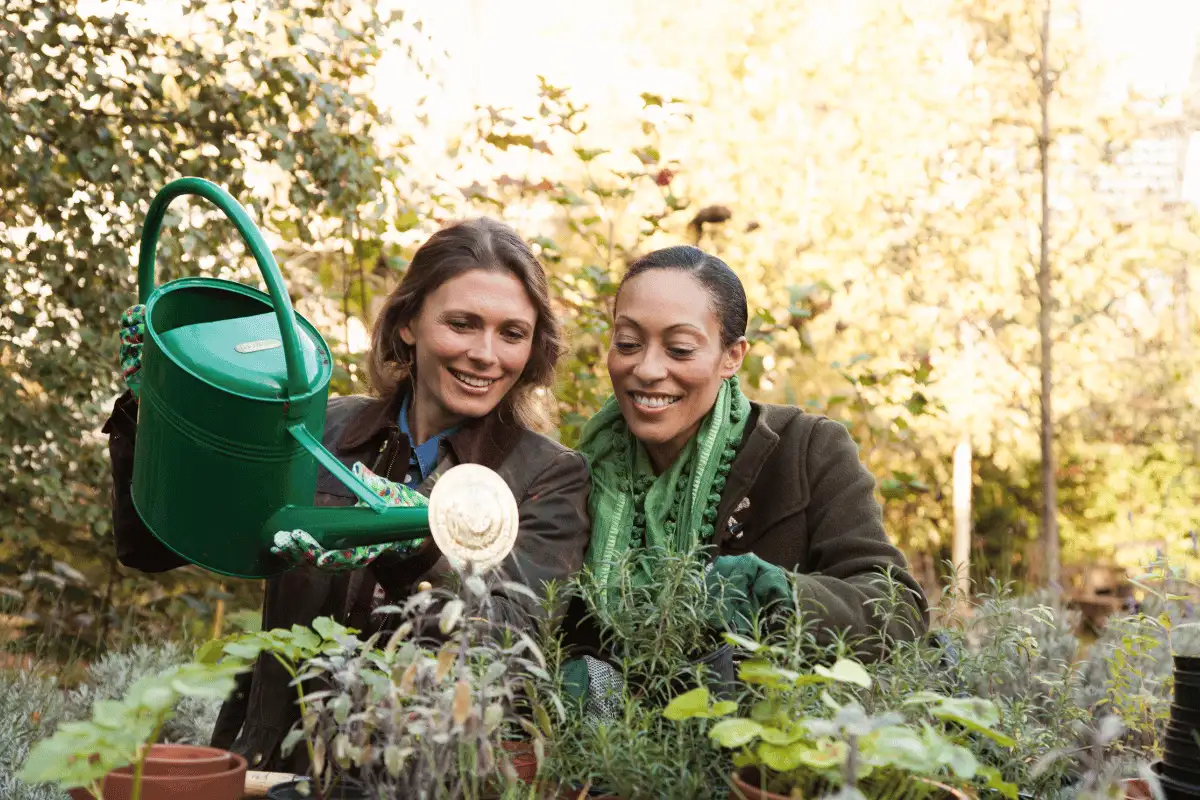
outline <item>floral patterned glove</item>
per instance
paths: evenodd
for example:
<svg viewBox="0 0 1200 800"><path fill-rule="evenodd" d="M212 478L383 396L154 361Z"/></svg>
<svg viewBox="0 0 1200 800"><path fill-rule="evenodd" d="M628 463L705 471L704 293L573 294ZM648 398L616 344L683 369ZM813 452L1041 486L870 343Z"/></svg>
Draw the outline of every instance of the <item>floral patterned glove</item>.
<svg viewBox="0 0 1200 800"><path fill-rule="evenodd" d="M120 360L123 379L135 398L140 394L140 371L142 364L142 346L145 329L145 305L139 304L126 309L120 317Z"/></svg>
<svg viewBox="0 0 1200 800"><path fill-rule="evenodd" d="M329 572L341 572L357 570L369 565L385 554L403 554L419 547L420 540L368 545L345 549L326 550L309 534L302 530L277 531L271 551L295 566L306 564ZM360 463L355 463L352 468L355 475L390 506L423 507L428 506L428 500L417 491L378 476ZM355 505L365 505L361 501Z"/></svg>

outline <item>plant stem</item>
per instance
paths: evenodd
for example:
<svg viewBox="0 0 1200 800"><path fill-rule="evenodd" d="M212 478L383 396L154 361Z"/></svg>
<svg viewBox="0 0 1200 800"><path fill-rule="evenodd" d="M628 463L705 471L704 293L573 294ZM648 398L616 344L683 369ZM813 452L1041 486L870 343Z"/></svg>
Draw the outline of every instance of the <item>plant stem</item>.
<svg viewBox="0 0 1200 800"><path fill-rule="evenodd" d="M293 680L299 676L289 662L276 652L272 651L272 655L281 665ZM301 716L301 724L303 728L306 710L302 683L297 682L296 687ZM311 770L316 767L315 751L310 737L306 734L304 738ZM324 800L324 794L320 782L320 776L315 775L312 784L317 800ZM135 796L132 800L139 800Z"/></svg>
<svg viewBox="0 0 1200 800"><path fill-rule="evenodd" d="M131 795L131 800L140 800L145 759L148 755L150 747L156 742L161 732L162 727L168 714L164 713L157 721L147 743L139 747L134 766Z"/></svg>

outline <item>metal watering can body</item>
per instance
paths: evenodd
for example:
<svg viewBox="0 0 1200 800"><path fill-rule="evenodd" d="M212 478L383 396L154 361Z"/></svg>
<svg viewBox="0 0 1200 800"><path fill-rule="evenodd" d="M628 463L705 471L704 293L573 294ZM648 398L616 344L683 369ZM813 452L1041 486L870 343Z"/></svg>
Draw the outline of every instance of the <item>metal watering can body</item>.
<svg viewBox="0 0 1200 800"><path fill-rule="evenodd" d="M152 201L143 232L139 257L139 294L146 316L132 494L136 510L155 537L183 559L216 573L243 578L264 578L284 571L288 565L269 552L276 531L303 528L329 549L429 536L429 511L424 508L389 507L321 445L332 365L331 352L316 328L294 312L275 259L245 210L218 185L194 177L171 182ZM270 293L226 280L190 276L155 287L155 256L158 237L169 202L185 193L199 195L214 203L232 220L258 264ZM327 508L312 507L319 462L354 493L366 506Z"/></svg>

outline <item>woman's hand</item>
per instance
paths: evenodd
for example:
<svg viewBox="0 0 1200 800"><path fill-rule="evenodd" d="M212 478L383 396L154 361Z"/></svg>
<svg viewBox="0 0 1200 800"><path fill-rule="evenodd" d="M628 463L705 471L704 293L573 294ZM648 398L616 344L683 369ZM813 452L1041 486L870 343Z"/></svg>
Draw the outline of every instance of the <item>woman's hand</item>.
<svg viewBox="0 0 1200 800"><path fill-rule="evenodd" d="M120 362L124 381L135 398L139 396L142 346L145 329L145 305L137 304L125 310L120 317Z"/></svg>
<svg viewBox="0 0 1200 800"><path fill-rule="evenodd" d="M271 552L287 561L293 566L308 565L330 572L341 572L352 571L366 567L384 555L405 553L417 547L420 540L368 545L343 549L325 549L309 534L302 530L288 531L278 531L275 535ZM388 506L425 507L429 501L419 492L376 475L362 464L356 462L352 468L353 473L376 494L385 500Z"/></svg>
<svg viewBox="0 0 1200 800"><path fill-rule="evenodd" d="M705 576L710 594L715 597L722 622L736 633L749 633L753 620L764 612L785 609L795 609L791 578L787 571L758 557L753 552L742 555L717 557Z"/></svg>
<svg viewBox="0 0 1200 800"><path fill-rule="evenodd" d="M376 544L344 549L325 550L310 534L298 529L291 531L280 531L275 534L271 552L283 558L293 566L307 564L329 572L341 572L352 571L366 567L385 554L396 551L398 544Z"/></svg>

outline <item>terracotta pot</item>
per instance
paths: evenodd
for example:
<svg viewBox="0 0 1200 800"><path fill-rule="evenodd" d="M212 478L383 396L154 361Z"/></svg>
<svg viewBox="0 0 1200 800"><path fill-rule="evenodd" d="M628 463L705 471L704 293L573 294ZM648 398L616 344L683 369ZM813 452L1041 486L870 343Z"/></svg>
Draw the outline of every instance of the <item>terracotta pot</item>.
<svg viewBox="0 0 1200 800"><path fill-rule="evenodd" d="M1125 800L1153 800L1153 794L1148 782L1142 779L1129 779L1121 782L1124 793Z"/></svg>
<svg viewBox="0 0 1200 800"><path fill-rule="evenodd" d="M152 766L149 758L143 772L141 784L141 800L240 800L244 791L247 765L243 756L223 751L223 759L212 759L214 748L198 748L194 758L187 757L175 746L154 745L151 752L152 757L156 752L164 753L164 758L157 758ZM128 800L132 796L133 770L130 765L110 772L103 781L102 790L104 800ZM70 790L71 800L96 800L85 788ZM157 748L170 748L164 751Z"/></svg>
<svg viewBox="0 0 1200 800"><path fill-rule="evenodd" d="M202 775L221 772L228 768L230 755L228 751L212 747L175 744L157 744L152 746L144 764L143 775L164 775L185 776Z"/></svg>
<svg viewBox="0 0 1200 800"><path fill-rule="evenodd" d="M760 779L757 768L751 767L745 767L731 774L732 787L728 796L730 800L790 800L786 796L759 789ZM913 779L941 789L945 792L945 800L972 800L970 796L959 790L932 780L921 778Z"/></svg>
<svg viewBox="0 0 1200 800"><path fill-rule="evenodd" d="M520 780L526 783L532 783L536 777L539 767L533 743L529 741L506 740L501 742L501 747L507 752Z"/></svg>

